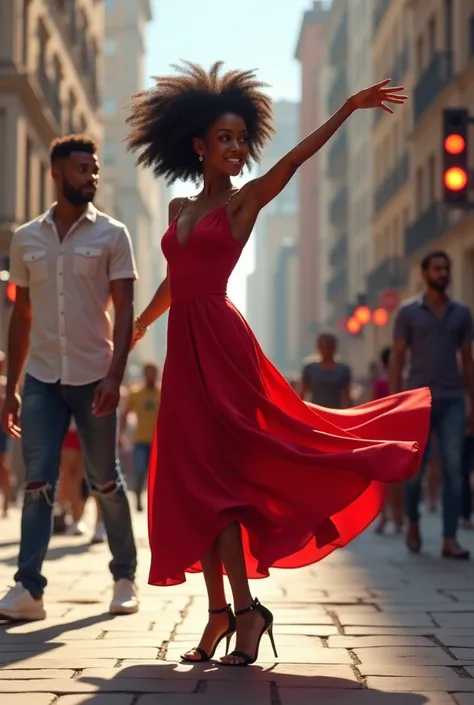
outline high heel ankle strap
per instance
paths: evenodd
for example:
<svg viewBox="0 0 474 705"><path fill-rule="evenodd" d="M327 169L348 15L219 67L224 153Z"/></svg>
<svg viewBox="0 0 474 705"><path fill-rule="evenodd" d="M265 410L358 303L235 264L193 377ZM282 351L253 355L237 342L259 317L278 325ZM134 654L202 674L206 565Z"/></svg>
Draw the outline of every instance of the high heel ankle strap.
<svg viewBox="0 0 474 705"><path fill-rule="evenodd" d="M249 607L236 611L235 614L237 616L241 616L251 612L259 608L260 604L257 598L255 598L253 602Z"/></svg>
<svg viewBox="0 0 474 705"><path fill-rule="evenodd" d="M232 613L232 608L230 604L229 603L226 607L218 609L210 610L208 610L208 614L215 615L227 613Z"/></svg>

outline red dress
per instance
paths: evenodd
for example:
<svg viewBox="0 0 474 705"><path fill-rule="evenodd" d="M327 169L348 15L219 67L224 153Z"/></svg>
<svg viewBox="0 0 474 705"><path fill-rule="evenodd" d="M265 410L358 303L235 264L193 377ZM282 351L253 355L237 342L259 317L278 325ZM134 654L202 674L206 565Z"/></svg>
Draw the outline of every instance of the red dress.
<svg viewBox="0 0 474 705"><path fill-rule="evenodd" d="M405 481L416 472L428 437L431 399L429 390L421 389L382 399L348 410L330 410L303 402L265 356L247 323L226 296L227 281L241 254L242 246L233 238L225 205L212 211L198 223L185 246L178 243L176 218L163 237L162 248L169 265L172 304L169 312L167 356L163 371L161 403L151 458L149 478L149 538L151 550L150 584L163 586L183 583L186 572L201 571L200 558L209 551L217 535L228 523L238 521L242 525L248 578L268 577L269 568L298 568L315 562L348 543L373 521L383 506L386 483ZM249 306L259 306L259 301L250 301Z"/></svg>

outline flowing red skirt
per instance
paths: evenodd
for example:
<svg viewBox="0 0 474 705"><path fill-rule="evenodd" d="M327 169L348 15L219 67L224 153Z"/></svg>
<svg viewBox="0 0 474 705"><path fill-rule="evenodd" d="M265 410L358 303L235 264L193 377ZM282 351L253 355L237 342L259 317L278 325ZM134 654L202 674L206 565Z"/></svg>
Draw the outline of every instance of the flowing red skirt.
<svg viewBox="0 0 474 705"><path fill-rule="evenodd" d="M226 298L194 300L191 311L186 301L174 303L169 319L168 354L163 376L161 404L151 457L149 477L149 537L151 552L150 584L167 586L182 583L186 574L201 571L200 558L209 551L218 533L231 522L240 522L243 533L248 578L267 578L270 568L297 568L314 563L351 541L371 523L383 507L386 484L405 481L417 471L429 434L431 397L428 388L409 391L347 410L330 410L303 402L263 353L246 322Z"/></svg>

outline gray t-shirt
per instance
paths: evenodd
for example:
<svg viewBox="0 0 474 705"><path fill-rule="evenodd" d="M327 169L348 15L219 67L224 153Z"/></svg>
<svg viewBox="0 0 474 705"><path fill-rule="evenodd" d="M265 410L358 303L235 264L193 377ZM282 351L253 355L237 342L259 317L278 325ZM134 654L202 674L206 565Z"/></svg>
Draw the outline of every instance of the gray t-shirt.
<svg viewBox="0 0 474 705"><path fill-rule="evenodd" d="M470 310L465 304L449 299L442 317L438 318L429 306L426 299L422 296L402 303L396 316L393 338L405 340L410 352L410 365L407 383L409 389L429 387L434 398L460 398L464 396L464 384L458 361L458 352L462 344L473 340L473 325Z"/></svg>
<svg viewBox="0 0 474 705"><path fill-rule="evenodd" d="M320 406L336 409L343 409L343 391L348 388L351 382L351 371L349 366L342 363L338 363L331 369L323 368L319 362L313 362L306 365L303 369L302 377L305 384L309 387L311 395L311 402Z"/></svg>

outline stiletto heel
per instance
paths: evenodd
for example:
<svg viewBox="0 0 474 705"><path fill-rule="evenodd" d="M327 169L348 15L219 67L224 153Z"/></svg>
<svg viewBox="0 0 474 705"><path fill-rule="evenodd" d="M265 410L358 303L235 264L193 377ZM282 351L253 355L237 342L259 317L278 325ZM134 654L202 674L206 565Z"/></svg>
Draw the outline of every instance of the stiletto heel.
<svg viewBox="0 0 474 705"><path fill-rule="evenodd" d="M229 653L230 645L232 639L233 633L226 635L226 649L225 653L226 657Z"/></svg>
<svg viewBox="0 0 474 705"><path fill-rule="evenodd" d="M229 622L227 630L219 636L215 643L211 653L207 654L202 648L196 647L187 653L195 652L201 657L197 659L191 658L185 654L181 656L181 660L187 663L199 663L211 661L220 643L226 638L226 655L228 655L231 640L236 631L236 619L231 606L229 603L225 608L214 610L209 610L209 615L215 615L227 613Z"/></svg>
<svg viewBox="0 0 474 705"><path fill-rule="evenodd" d="M229 666L244 667L252 664L256 662L258 658L260 644L262 637L266 632L269 636L275 657L278 658L273 633L273 614L256 599L254 601L250 607L240 610L235 613L236 617L241 616L253 611L258 611L264 619L264 625L257 641L256 650L253 658L244 652L235 650L229 656L240 660L237 662L224 662L221 660L222 665Z"/></svg>
<svg viewBox="0 0 474 705"><path fill-rule="evenodd" d="M278 654L276 648L275 642L273 634L273 623L268 627L267 632L271 643L275 658L278 658Z"/></svg>

